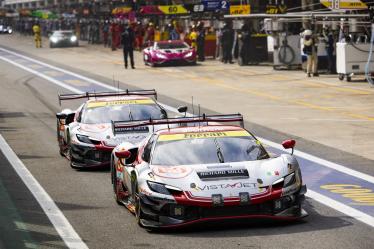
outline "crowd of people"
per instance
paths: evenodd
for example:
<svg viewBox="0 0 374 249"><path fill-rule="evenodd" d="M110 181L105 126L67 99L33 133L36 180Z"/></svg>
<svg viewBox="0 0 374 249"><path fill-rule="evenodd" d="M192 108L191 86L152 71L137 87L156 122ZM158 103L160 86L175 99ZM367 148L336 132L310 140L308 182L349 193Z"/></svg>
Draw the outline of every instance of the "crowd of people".
<svg viewBox="0 0 374 249"><path fill-rule="evenodd" d="M80 40L86 41L90 44L100 44L114 51L123 48L124 50L125 67L127 68L127 58L130 58L131 67L135 68L134 64L133 51L136 50L140 51L144 48L151 45L154 41L167 40L183 40L190 44L192 48L196 49L198 61L204 61L206 53L206 36L214 34L215 38L215 44L216 50L213 57L218 58L224 63L233 63L233 56L237 47L237 39L243 39L244 44L251 34L251 29L244 24L241 30L241 34L238 38L237 31L233 30L232 22L224 22L220 28L207 26L203 21L197 21L186 27L176 20L174 20L162 25L156 25L151 21L143 22L139 20L135 22L116 18L103 20L89 19L65 19L51 20L26 18L17 20L15 26L15 30L24 35L34 35L36 47L41 47L41 37L50 35L54 30L73 30ZM303 52L308 57L306 70L308 77L314 76L318 76L318 68L317 39L310 29L304 31L300 34L303 41ZM328 59L328 64L327 68L329 73L334 72L334 35L327 29L323 31L323 38L326 44L326 52Z"/></svg>

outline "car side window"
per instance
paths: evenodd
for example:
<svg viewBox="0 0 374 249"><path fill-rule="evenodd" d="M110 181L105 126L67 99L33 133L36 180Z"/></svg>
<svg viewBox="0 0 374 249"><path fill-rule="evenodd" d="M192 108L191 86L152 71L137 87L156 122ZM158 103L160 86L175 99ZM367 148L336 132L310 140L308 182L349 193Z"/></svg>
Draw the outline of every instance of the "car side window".
<svg viewBox="0 0 374 249"><path fill-rule="evenodd" d="M144 148L143 155L142 153L142 158L144 161L149 163L150 161L151 153L153 145L155 141L156 136L155 135L151 135L153 136L148 140L148 142Z"/></svg>

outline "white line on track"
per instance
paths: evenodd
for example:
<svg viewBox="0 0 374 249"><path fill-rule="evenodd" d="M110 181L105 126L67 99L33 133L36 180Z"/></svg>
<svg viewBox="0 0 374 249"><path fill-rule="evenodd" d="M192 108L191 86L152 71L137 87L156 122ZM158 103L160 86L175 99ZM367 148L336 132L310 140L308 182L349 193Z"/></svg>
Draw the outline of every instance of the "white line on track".
<svg viewBox="0 0 374 249"><path fill-rule="evenodd" d="M334 200L309 189L307 190L306 196L311 198L319 202L324 205L336 210L337 210L366 224L372 227L374 227L374 217L373 217L362 212L358 210L341 203Z"/></svg>
<svg viewBox="0 0 374 249"><path fill-rule="evenodd" d="M36 199L47 216L66 245L70 248L88 249L87 245L84 243L62 212L48 194L30 172L7 143L0 133L0 149L3 153L14 169L18 175Z"/></svg>
<svg viewBox="0 0 374 249"><path fill-rule="evenodd" d="M308 190L307 196L338 211L363 222L370 226L374 227L373 217L357 210L311 190ZM323 166L330 168L361 179L374 184L374 177L369 175L349 168L300 151L296 150L294 152L295 155L316 163ZM86 81L108 89L118 91L119 89L78 74L48 64L6 49L0 47L0 50L44 66L64 73L69 74ZM16 62L10 60L0 55L0 59L1 59L43 78L55 84L75 93L83 93L79 90L53 78L26 67ZM283 151L287 151L279 144L263 138L258 138L264 143L270 146ZM178 113L176 108L160 103L167 110L173 112ZM192 115L189 112L188 115Z"/></svg>

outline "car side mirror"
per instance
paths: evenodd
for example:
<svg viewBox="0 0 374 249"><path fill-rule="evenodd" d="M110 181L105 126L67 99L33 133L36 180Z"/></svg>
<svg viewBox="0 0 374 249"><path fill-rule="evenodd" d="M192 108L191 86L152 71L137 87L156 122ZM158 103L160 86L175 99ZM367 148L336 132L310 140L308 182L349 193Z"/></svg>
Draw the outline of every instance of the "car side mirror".
<svg viewBox="0 0 374 249"><path fill-rule="evenodd" d="M294 149L296 142L295 140L286 140L282 142L282 146L286 149L292 149L291 155L292 153L293 155Z"/></svg>
<svg viewBox="0 0 374 249"><path fill-rule="evenodd" d="M131 152L126 150L122 151L116 151L115 153L116 157L120 158L121 159L129 159L131 156Z"/></svg>
<svg viewBox="0 0 374 249"><path fill-rule="evenodd" d="M179 113L184 113L185 117L186 115L186 111L187 113L188 107L186 106L179 106L181 107L177 107L179 108L177 109Z"/></svg>
<svg viewBox="0 0 374 249"><path fill-rule="evenodd" d="M119 151L115 152L115 154L120 160L121 158L120 162L125 166L132 166L132 165L136 159L137 158L138 148L134 148L129 150Z"/></svg>
<svg viewBox="0 0 374 249"><path fill-rule="evenodd" d="M67 115L66 113L57 113L56 116L57 119L61 120L62 119L66 119Z"/></svg>

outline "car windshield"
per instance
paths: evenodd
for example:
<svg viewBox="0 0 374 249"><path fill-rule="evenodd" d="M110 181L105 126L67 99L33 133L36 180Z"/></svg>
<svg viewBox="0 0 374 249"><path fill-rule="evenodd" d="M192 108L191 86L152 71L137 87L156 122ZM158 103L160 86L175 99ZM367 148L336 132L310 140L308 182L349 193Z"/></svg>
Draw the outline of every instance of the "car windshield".
<svg viewBox="0 0 374 249"><path fill-rule="evenodd" d="M121 105L113 105L94 107L88 107L83 111L81 121L82 123L89 124L109 123L112 121L125 121L136 120L157 119L161 118L162 114L161 108L155 104L123 104Z"/></svg>
<svg viewBox="0 0 374 249"><path fill-rule="evenodd" d="M170 166L181 165L210 164L260 160L270 158L266 151L256 139L247 132L247 136L233 137L198 138L192 139L185 139L170 141L160 141L160 137L156 144L152 157L152 165L158 165Z"/></svg>
<svg viewBox="0 0 374 249"><path fill-rule="evenodd" d="M75 34L71 31L55 31L53 34L53 36L71 36Z"/></svg>
<svg viewBox="0 0 374 249"><path fill-rule="evenodd" d="M157 45L157 49L185 49L189 47L184 43L180 42L182 43L158 43Z"/></svg>

